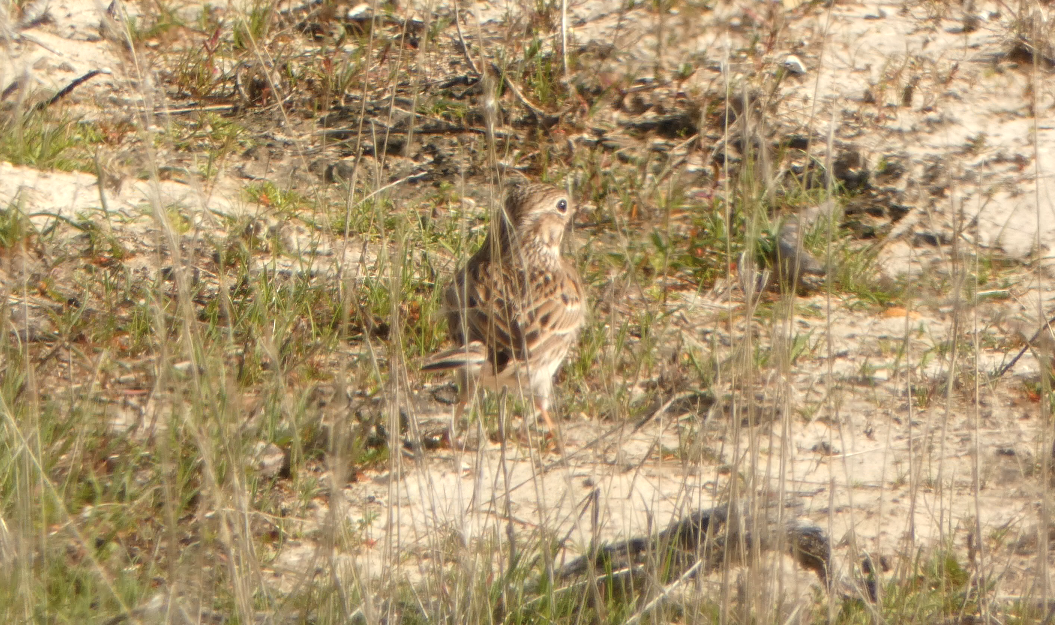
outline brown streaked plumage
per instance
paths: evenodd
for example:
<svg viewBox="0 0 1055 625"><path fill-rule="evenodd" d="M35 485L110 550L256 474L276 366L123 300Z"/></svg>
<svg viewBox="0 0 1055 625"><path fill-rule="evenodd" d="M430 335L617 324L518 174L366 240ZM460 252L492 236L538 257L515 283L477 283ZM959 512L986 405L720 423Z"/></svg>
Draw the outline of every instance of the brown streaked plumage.
<svg viewBox="0 0 1055 625"><path fill-rule="evenodd" d="M459 413L478 387L496 390L507 387L532 399L549 429L554 427L549 415L553 378L576 339L584 321L586 304L581 280L575 267L561 256L560 246L566 229L576 210L568 193L550 185L531 184L512 187L507 196L504 210L495 216L488 238L468 263L456 273L443 298L451 336L457 347L430 358L422 367L422 371L458 370L462 404Z"/></svg>

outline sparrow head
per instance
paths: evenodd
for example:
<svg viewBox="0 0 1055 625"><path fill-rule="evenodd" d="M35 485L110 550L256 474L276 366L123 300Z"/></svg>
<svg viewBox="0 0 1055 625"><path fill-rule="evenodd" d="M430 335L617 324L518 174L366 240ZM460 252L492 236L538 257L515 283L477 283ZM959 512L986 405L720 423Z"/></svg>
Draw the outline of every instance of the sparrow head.
<svg viewBox="0 0 1055 625"><path fill-rule="evenodd" d="M559 256L561 244L565 230L575 214L576 208L569 193L559 188L544 184L516 185L508 193L505 205L505 218L517 240L521 246L538 248L538 252Z"/></svg>

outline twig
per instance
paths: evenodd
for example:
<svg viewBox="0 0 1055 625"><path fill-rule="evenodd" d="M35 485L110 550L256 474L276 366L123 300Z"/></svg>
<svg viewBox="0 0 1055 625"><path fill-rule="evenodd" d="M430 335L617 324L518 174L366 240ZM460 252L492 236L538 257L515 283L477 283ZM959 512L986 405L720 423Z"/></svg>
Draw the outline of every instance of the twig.
<svg viewBox="0 0 1055 625"><path fill-rule="evenodd" d="M454 15L456 28L464 57L470 67L476 74L481 75L482 74L469 53L468 47L460 27L459 6L457 0L454 1Z"/></svg>
<svg viewBox="0 0 1055 625"><path fill-rule="evenodd" d="M50 47L39 40L31 36L24 34L20 34L17 38L27 41L36 45L48 51L57 56L61 56L59 52L53 48Z"/></svg>
<svg viewBox="0 0 1055 625"><path fill-rule="evenodd" d="M420 179L428 175L428 173L423 171L411 174L405 177L391 182L376 189L372 192L360 199L356 204L352 206L353 209L363 204L375 196L391 188L408 182L412 182Z"/></svg>
<svg viewBox="0 0 1055 625"><path fill-rule="evenodd" d="M1035 340L1039 337L1042 332L1048 329L1052 323L1055 323L1055 317L1052 317L1041 327L1034 334L1026 343L1015 357L998 372L996 377L1000 378L1011 369L1030 347Z"/></svg>
<svg viewBox="0 0 1055 625"><path fill-rule="evenodd" d="M519 88L514 81L493 62L491 62L491 69L508 87L518 101L527 108L542 122L546 125L550 125L559 120L559 115L555 115L548 113L539 106L529 100Z"/></svg>
<svg viewBox="0 0 1055 625"><path fill-rule="evenodd" d="M559 120L559 115L552 115L530 100L510 78L492 61L489 67L494 74L503 80L518 101L532 112L540 122L549 125ZM460 26L459 6L456 0L454 4L455 18L455 23L460 45L463 55L473 72L483 77L483 72L476 64L472 58ZM565 51L565 74L567 71L567 60ZM566 32L564 36L566 46Z"/></svg>
<svg viewBox="0 0 1055 625"><path fill-rule="evenodd" d="M170 116L203 112L211 112L229 110L236 108L238 104L226 104L207 106L197 106L174 109L169 109L161 108L155 111L155 115L168 115Z"/></svg>
<svg viewBox="0 0 1055 625"><path fill-rule="evenodd" d="M87 231L88 229L85 225L75 222L69 218L54 212L41 211L43 212L37 212L24 215L29 218L38 217L49 217L59 221L65 222L68 225L83 232Z"/></svg>
<svg viewBox="0 0 1055 625"><path fill-rule="evenodd" d="M95 69L76 79L49 99L38 103L33 107L32 111L39 111L49 107L66 96L81 84L95 76L101 74L112 74L112 70L105 69Z"/></svg>

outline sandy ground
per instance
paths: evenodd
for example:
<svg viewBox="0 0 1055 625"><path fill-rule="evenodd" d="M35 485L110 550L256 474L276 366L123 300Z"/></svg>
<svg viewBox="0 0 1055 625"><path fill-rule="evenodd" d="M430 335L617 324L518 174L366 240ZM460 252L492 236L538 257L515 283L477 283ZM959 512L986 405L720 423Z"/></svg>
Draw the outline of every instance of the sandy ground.
<svg viewBox="0 0 1055 625"><path fill-rule="evenodd" d="M999 252L1017 260L1044 259L996 299L971 306L936 297L910 312L859 312L845 302L819 295L802 298L789 329L756 324L766 342L788 344L790 336L807 337L811 348L795 359L790 376L757 381L758 390L773 399L762 424L733 433L728 423L747 414L743 406L690 415L660 413L638 432L586 415L572 415L560 425L569 457L488 443L464 453L447 450L400 458L396 471L371 472L341 490L340 511L366 528L363 551L346 556L365 572L380 574L394 553L429 558L444 540L473 541L503 535L507 513L523 535L570 536L570 554L582 549L594 533L583 507L596 488L601 538L625 538L665 524L680 512L713 504L731 483L727 466L738 463L743 486L769 499L785 492L788 514L827 527L836 551L836 574L848 575L862 552L905 556L946 543L967 552L968 537L979 525L1003 596L1035 592L1038 562L1035 547L1040 504L1048 489L1034 472L1049 442L1038 405L1022 392L1023 380L1035 379L1041 366L1029 353L1006 375L987 386L943 394L950 361L941 354L957 323L983 337L973 367L992 372L1010 357L1007 341L1040 327L1038 309L1052 310L1047 283L1055 235L1051 172L1055 169L1054 94L1049 72L1010 55L1014 19L1002 3L976 2L968 15L959 6L840 2L829 7L785 7L760 3L722 3L710 11L673 11L659 25L645 7L626 12L595 2L570 5L571 36L578 45L614 44L618 51L597 70L641 75L658 62L683 59L699 66L681 90L707 89L758 64L734 55L753 24L776 10L780 38L760 56L774 75L791 53L805 66L805 74L784 77L775 116L786 130L854 146L874 172L881 163L899 163L905 170L883 187L910 210L885 233L878 265L890 276L949 272L953 240L965 255ZM89 69L111 68L71 96L71 109L94 120L141 106L140 78L99 33L101 6L82 0L49 3L50 22L28 28L0 21L0 87L25 74L43 89L55 90ZM117 189L106 189L108 210L128 237L142 237L154 229L150 207L180 205L208 228L210 212L240 214L243 179L229 171L208 189L174 180L127 180ZM54 214L73 219L103 211L94 174L45 172L0 163L0 205L17 202L42 225ZM743 309L735 291L720 285L709 293L684 293L675 313L687 322L671 329L702 345L738 338L717 320L723 311ZM318 545L307 539L287 547L273 565L278 586L293 582ZM660 452L681 447L691 427L701 432L702 459L688 460ZM477 19L486 26L520 10L516 5L478 3ZM421 388L416 417L444 418L444 407L427 403L428 389ZM603 444L585 447L609 427L614 432ZM319 501L317 512L322 520L330 503Z"/></svg>

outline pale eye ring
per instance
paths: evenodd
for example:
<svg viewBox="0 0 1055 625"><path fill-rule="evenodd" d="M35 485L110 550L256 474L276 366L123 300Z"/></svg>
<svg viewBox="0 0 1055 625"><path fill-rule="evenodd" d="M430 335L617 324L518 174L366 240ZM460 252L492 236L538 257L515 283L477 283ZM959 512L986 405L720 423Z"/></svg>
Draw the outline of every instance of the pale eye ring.
<svg viewBox="0 0 1055 625"><path fill-rule="evenodd" d="M568 208L568 202L564 199L560 199L557 204L557 210L561 213L566 213Z"/></svg>

